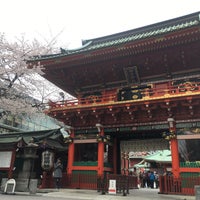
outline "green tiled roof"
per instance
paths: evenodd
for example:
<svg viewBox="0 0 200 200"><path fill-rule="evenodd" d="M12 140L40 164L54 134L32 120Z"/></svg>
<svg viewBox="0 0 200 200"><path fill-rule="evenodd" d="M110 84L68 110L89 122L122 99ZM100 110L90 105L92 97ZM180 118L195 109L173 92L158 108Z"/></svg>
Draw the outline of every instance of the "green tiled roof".
<svg viewBox="0 0 200 200"><path fill-rule="evenodd" d="M133 41L150 37L165 33L190 27L198 24L200 22L196 20L194 21L188 22L181 24L175 25L171 27L167 27L155 30L142 33L140 33L128 36L128 37L121 38L114 40L109 41L97 44L92 45L85 48L82 50L92 50L105 47L112 46L124 43Z"/></svg>
<svg viewBox="0 0 200 200"><path fill-rule="evenodd" d="M40 144L45 139L47 140L47 144L51 146L51 147L55 147L59 149L64 149L68 148L64 146L60 143L59 137L62 137L62 135L60 131L60 129L55 129L51 130L39 131L26 132L22 132L10 133L0 134L0 145L4 145L8 144L13 145L17 144L20 141L24 141L25 145L26 143L27 145L32 138L34 139L36 144ZM1 146L0 148L1 150Z"/></svg>
<svg viewBox="0 0 200 200"><path fill-rule="evenodd" d="M97 50L102 48L113 47L119 45L144 39L154 37L172 32L189 28L195 26L199 25L200 21L200 13L194 13L189 15L166 21L151 25L140 28L135 29L124 32L119 33L108 36L92 39L83 41L83 46L80 48L69 50L61 49L61 53L59 54L46 55L38 57L36 57L33 59L40 60L59 57L75 54L81 53L83 52Z"/></svg>
<svg viewBox="0 0 200 200"><path fill-rule="evenodd" d="M150 155L147 156L143 159L148 162L148 161L152 161L160 163L170 163L172 162L171 151L169 150L165 150L161 151L158 151L157 153Z"/></svg>
<svg viewBox="0 0 200 200"><path fill-rule="evenodd" d="M22 141L22 137L18 136L14 136L12 137L4 137L0 138L0 144L9 143L16 143L20 141L21 139Z"/></svg>

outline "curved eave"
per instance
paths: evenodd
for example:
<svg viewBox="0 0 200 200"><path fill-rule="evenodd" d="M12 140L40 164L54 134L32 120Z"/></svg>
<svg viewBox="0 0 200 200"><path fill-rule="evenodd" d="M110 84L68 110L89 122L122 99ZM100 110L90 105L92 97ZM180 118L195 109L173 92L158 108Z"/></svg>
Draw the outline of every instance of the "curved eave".
<svg viewBox="0 0 200 200"><path fill-rule="evenodd" d="M25 145L26 143L22 137L15 137L15 136L13 137L11 136L7 138L5 137L1 137L0 140L0 150L11 149L15 149L19 143L21 143L23 147L24 143Z"/></svg>
<svg viewBox="0 0 200 200"><path fill-rule="evenodd" d="M142 40L132 41L127 42L120 45L110 46L99 49L91 50L86 52L82 52L77 54L67 55L57 58L53 58L45 60L41 60L41 64L45 66L48 65L49 68L52 65L57 65L57 67L61 67L63 63L68 63L70 67L70 65L75 65L81 62L82 64L87 63L89 63L100 60L105 60L113 58L120 56L135 55L142 53L161 49L189 43L200 40L200 28L198 27L192 27L192 28L179 31L179 32L167 34L163 34L158 37L154 37L148 38Z"/></svg>
<svg viewBox="0 0 200 200"><path fill-rule="evenodd" d="M42 139L47 137L51 137L53 135L57 134L58 131L59 133L59 129L54 129L52 130L37 131L21 132L9 133L1 134L0 137L0 144L13 144L17 143L22 140L24 143L28 144L31 138Z"/></svg>
<svg viewBox="0 0 200 200"><path fill-rule="evenodd" d="M132 39L129 37L139 36L137 37L147 36L153 34L158 34L164 32L172 31L184 28L188 26L194 25L194 24L199 22L200 20L200 13L198 12L196 12L188 15L172 19L149 25L142 27L126 31L110 35L93 39L85 40L82 41L83 46L84 45L92 41L94 45L95 44L104 43L121 39L126 39L127 38Z"/></svg>
<svg viewBox="0 0 200 200"><path fill-rule="evenodd" d="M119 46L126 46L133 43L139 43L143 41L150 40L154 38L161 37L168 34L173 34L174 32L181 31L195 27L199 27L199 13L195 13L190 15L166 21L140 28L120 33L112 35L94 39L88 40L83 41L83 45L81 48L69 50L61 50L63 53L34 57L28 61L31 61L29 62L40 61L45 64L47 62L49 65L53 62L61 62L66 59L75 60L83 58L87 56L93 56L89 53L92 52L101 51L107 50L109 49L113 51Z"/></svg>

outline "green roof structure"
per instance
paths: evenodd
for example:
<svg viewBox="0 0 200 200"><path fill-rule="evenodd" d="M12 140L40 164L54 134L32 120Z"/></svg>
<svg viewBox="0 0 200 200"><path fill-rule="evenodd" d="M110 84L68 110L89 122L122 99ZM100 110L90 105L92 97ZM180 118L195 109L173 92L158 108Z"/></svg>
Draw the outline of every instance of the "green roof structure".
<svg viewBox="0 0 200 200"><path fill-rule="evenodd" d="M6 147L13 148L19 146L19 142L22 146L25 146L29 144L31 140L34 144L38 145L42 145L43 142L46 141L46 145L50 148L55 149L65 150L67 149L67 145L64 143L62 131L61 133L60 129L54 129L52 130L39 131L25 132L20 132L12 133L0 134L0 150L5 148Z"/></svg>
<svg viewBox="0 0 200 200"><path fill-rule="evenodd" d="M144 159L146 162L150 162L163 163L170 163L172 162L171 151L169 150L161 150L163 151L159 151L154 154L146 156Z"/></svg>

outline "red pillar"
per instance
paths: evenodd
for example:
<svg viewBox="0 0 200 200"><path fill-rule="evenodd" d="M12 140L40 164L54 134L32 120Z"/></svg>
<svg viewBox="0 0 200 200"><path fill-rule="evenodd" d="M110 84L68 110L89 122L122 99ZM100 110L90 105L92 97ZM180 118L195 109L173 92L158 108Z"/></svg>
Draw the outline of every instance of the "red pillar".
<svg viewBox="0 0 200 200"><path fill-rule="evenodd" d="M8 179L11 179L13 175L13 171L14 165L16 155L16 151L15 148L12 152L11 160L10 165L10 167L8 173Z"/></svg>
<svg viewBox="0 0 200 200"><path fill-rule="evenodd" d="M179 157L178 146L178 142L176 137L173 137L171 140L171 147L172 163L172 171L175 178L178 178L179 176ZM176 129L175 120L172 118L168 118L169 128L170 133L176 135Z"/></svg>
<svg viewBox="0 0 200 200"><path fill-rule="evenodd" d="M103 142L104 134L104 130L102 125L98 124L96 124L97 130L98 128L98 133L100 137L101 138L103 138L99 141L98 142L98 172L97 170L98 175L103 175L104 169L104 140Z"/></svg>
<svg viewBox="0 0 200 200"><path fill-rule="evenodd" d="M125 169L125 175L129 175L129 152L126 152L125 157L125 167L126 171Z"/></svg>
<svg viewBox="0 0 200 200"><path fill-rule="evenodd" d="M125 175L125 152L121 152L121 174Z"/></svg>
<svg viewBox="0 0 200 200"><path fill-rule="evenodd" d="M122 152L121 155L121 174L125 175L129 175L129 152Z"/></svg>
<svg viewBox="0 0 200 200"><path fill-rule="evenodd" d="M70 140L67 141L69 141L68 154L68 161L67 170L67 174L72 174L72 173L74 158L75 145L73 141L75 135L74 133L74 129L70 128L72 129L68 130L70 133Z"/></svg>

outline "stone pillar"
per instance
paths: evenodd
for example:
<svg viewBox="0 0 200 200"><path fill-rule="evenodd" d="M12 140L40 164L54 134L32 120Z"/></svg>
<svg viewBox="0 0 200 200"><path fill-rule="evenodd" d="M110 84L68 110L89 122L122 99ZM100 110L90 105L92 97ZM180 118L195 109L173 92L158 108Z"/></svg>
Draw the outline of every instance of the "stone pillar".
<svg viewBox="0 0 200 200"><path fill-rule="evenodd" d="M23 170L19 173L19 177L22 178L27 178L32 177L34 176L33 172L34 164L34 159L37 158L36 154L37 146L26 146L24 149L24 154L23 159L24 157Z"/></svg>
<svg viewBox="0 0 200 200"><path fill-rule="evenodd" d="M21 172L19 172L18 177L16 181L17 182L16 187L16 191L30 191L31 179L33 179L35 175L34 171L33 173L34 166L34 162L35 158L37 158L36 152L37 150L37 145L31 145L31 144L24 147L24 153L23 157L24 159L23 168ZM34 190L35 192L35 189L31 189L31 191Z"/></svg>

